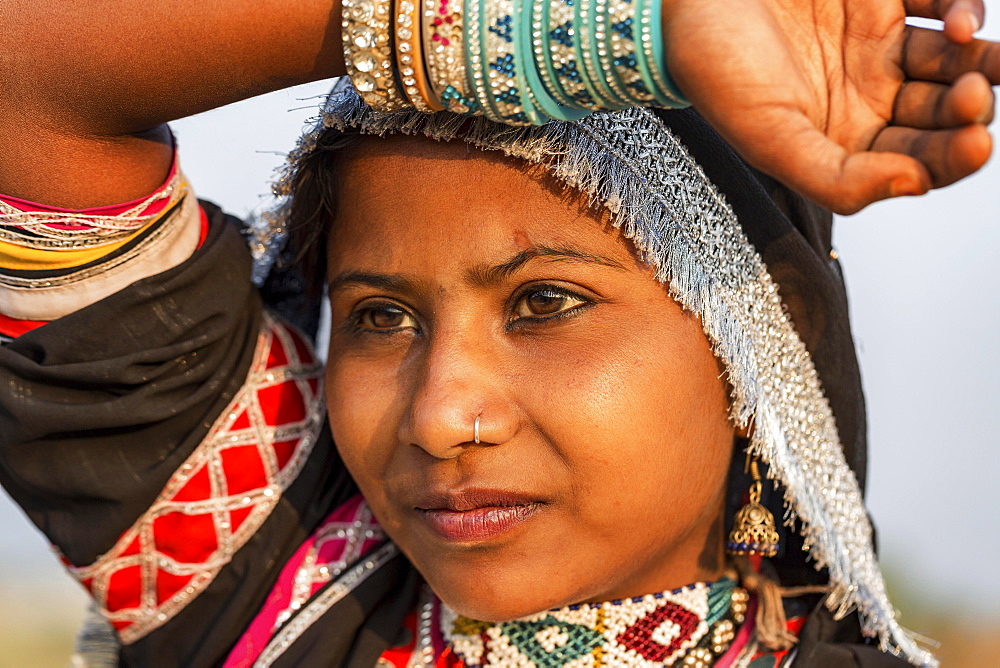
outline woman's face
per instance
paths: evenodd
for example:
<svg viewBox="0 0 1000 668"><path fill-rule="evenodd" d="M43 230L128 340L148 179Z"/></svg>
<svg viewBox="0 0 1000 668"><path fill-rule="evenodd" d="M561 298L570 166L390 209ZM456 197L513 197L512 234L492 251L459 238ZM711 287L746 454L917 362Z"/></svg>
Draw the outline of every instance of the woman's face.
<svg viewBox="0 0 1000 668"><path fill-rule="evenodd" d="M343 459L383 527L446 603L462 614L484 620L512 619L553 607L651 593L718 576L722 566L722 511L725 482L734 434L727 417L727 387L698 320L682 310L602 215L513 159L452 144L398 137L365 141L344 160L329 252L332 329L326 384L333 435ZM478 417L480 444L473 436Z"/></svg>

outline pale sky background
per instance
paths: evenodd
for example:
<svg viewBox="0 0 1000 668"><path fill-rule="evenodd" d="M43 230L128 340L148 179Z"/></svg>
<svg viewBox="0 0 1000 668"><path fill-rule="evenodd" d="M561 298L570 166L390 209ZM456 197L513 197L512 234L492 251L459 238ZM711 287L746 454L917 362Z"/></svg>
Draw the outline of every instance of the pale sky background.
<svg viewBox="0 0 1000 668"><path fill-rule="evenodd" d="M881 551L905 615L905 600L917 600L951 610L1000 618L1000 579L995 575L1000 546L1000 457L996 419L1000 413L1000 274L1000 166L995 158L978 175L926 197L878 204L855 216L838 220L835 237L851 296L854 329L868 401L870 429L869 507L877 526ZM280 164L328 86L326 82L269 95L174 123L181 150L181 164L199 194L240 216L266 208L271 171ZM42 536L33 529L5 495L0 495L0 602L30 589L40 595L39 609L82 610L83 599L78 586L61 571ZM986 0L994 19L982 35L1000 40L1000 0Z"/></svg>

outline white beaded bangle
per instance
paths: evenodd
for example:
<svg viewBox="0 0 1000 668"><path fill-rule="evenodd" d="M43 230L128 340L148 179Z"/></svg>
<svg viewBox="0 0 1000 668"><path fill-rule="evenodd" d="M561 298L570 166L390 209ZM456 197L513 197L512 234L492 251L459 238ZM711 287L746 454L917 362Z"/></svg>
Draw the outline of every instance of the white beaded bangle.
<svg viewBox="0 0 1000 668"><path fill-rule="evenodd" d="M471 96L468 73L469 68L464 47L464 17L462 0L424 0L423 23L424 56L430 85L435 95L449 111L462 114L472 113L478 106Z"/></svg>

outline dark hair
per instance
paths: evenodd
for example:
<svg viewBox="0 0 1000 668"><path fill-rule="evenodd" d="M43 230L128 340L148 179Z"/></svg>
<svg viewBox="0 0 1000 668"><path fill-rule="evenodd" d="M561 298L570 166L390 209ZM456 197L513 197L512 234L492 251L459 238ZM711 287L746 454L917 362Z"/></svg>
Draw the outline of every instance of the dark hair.
<svg viewBox="0 0 1000 668"><path fill-rule="evenodd" d="M288 233L288 244L286 257L301 273L306 289L313 298L321 295L326 269L326 249L329 236L329 227L337 212L337 198L338 158L359 143L361 135L330 128L321 131L312 150L302 156L297 162L289 183L289 198L287 219Z"/></svg>

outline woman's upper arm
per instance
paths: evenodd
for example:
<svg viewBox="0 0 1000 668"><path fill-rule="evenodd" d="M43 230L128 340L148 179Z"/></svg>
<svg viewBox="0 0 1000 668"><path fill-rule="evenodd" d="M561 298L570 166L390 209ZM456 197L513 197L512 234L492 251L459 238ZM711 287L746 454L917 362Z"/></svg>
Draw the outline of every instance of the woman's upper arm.
<svg viewBox="0 0 1000 668"><path fill-rule="evenodd" d="M0 7L0 43L13 46L0 50L0 176L0 193L72 209L100 206L142 197L162 184L172 161L172 148L166 122L269 91L343 73L339 36L339 0L262 0L248 4L239 0L217 0L208 4L197 0L158 0L142 3L102 0L83 3L73 0L7 0Z"/></svg>

